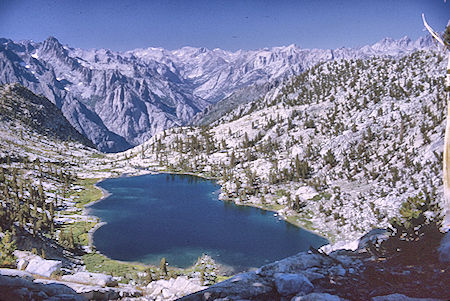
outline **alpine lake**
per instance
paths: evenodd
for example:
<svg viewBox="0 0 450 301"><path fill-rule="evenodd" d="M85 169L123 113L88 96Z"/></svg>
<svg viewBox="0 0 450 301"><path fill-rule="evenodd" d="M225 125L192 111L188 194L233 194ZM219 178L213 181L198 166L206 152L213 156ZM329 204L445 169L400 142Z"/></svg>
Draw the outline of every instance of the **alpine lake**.
<svg viewBox="0 0 450 301"><path fill-rule="evenodd" d="M252 207L237 205L231 202L224 202L217 199L221 188L213 181L189 175L158 174L132 177L108 178L97 185L110 193L107 197L89 207L89 213L99 217L105 224L94 232L94 242L96 249L112 259L158 265L163 256L171 266L183 268L189 267L203 254L209 255L217 262L238 272L247 270L308 250L310 246L317 248L327 243L326 239L281 220L272 212Z"/></svg>

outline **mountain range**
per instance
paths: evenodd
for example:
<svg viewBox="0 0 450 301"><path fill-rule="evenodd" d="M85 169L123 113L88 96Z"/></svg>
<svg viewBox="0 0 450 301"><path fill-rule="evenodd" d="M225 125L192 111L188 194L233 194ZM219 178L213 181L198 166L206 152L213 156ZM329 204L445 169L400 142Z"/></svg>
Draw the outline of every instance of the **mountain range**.
<svg viewBox="0 0 450 301"><path fill-rule="evenodd" d="M332 60L366 58L377 56L399 56L417 50L433 47L432 38L426 37L413 41L405 37L399 40L387 38L373 45L356 48L341 48L333 50L303 49L295 45L234 52L217 49L186 47L176 50L157 48L136 49L124 52L117 52L105 49L84 50L63 45L53 36L42 42L0 40L0 84L19 83L35 93L46 97L57 106L72 125L95 144L99 150L106 152L118 152L143 143L162 130L191 123L200 124L210 123L237 105L259 98L291 76L300 74L318 63Z"/></svg>

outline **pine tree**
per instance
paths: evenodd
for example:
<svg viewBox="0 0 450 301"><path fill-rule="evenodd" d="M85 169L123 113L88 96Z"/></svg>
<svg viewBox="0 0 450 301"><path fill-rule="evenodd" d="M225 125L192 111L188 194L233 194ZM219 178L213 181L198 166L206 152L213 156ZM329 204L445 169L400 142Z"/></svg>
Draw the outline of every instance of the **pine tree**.
<svg viewBox="0 0 450 301"><path fill-rule="evenodd" d="M5 181L5 177L4 168L2 167L0 167L0 183L6 182Z"/></svg>
<svg viewBox="0 0 450 301"><path fill-rule="evenodd" d="M152 274L152 269L149 267L148 267L145 272L146 274L145 281L148 283L152 282L154 280Z"/></svg>
<svg viewBox="0 0 450 301"><path fill-rule="evenodd" d="M165 257L163 257L160 262L160 272L161 272L163 276L167 276L168 271L167 270L167 266L168 264Z"/></svg>
<svg viewBox="0 0 450 301"><path fill-rule="evenodd" d="M450 25L448 26L447 26L442 38L443 38L443 41L446 46L450 48Z"/></svg>
<svg viewBox="0 0 450 301"><path fill-rule="evenodd" d="M328 164L332 167L336 166L337 162L333 152L329 149L324 157L325 164Z"/></svg>
<svg viewBox="0 0 450 301"><path fill-rule="evenodd" d="M249 147L249 140L247 132L246 131L244 135L243 148L245 148Z"/></svg>
<svg viewBox="0 0 450 301"><path fill-rule="evenodd" d="M15 242L12 240L11 235L9 231L6 231L3 237L0 242L0 267L8 267L12 268L15 267L15 257L13 253L15 251L16 247Z"/></svg>
<svg viewBox="0 0 450 301"><path fill-rule="evenodd" d="M62 230L60 232L59 230L58 237L58 241L62 246L64 239L64 234Z"/></svg>
<svg viewBox="0 0 450 301"><path fill-rule="evenodd" d="M74 249L75 247L75 245L73 233L72 229L70 229L68 240L68 242L69 248Z"/></svg>
<svg viewBox="0 0 450 301"><path fill-rule="evenodd" d="M447 112L445 133L444 144L443 167L443 173L444 195L447 205L450 201L450 162L449 158L450 146L450 116ZM444 48L445 53L449 52L450 46L450 26L447 27L442 38L441 39L440 35L431 28L426 21L423 13L422 15L423 23L427 30L428 30L435 40L437 40ZM450 92L450 54L448 54L448 60L446 74L446 84L445 91ZM447 94L447 107L450 103L450 93Z"/></svg>
<svg viewBox="0 0 450 301"><path fill-rule="evenodd" d="M288 193L287 196L287 205L289 209L292 208L292 201L290 193Z"/></svg>
<svg viewBox="0 0 450 301"><path fill-rule="evenodd" d="M234 149L231 154L230 161L230 168L233 168L234 167L236 163L236 159Z"/></svg>

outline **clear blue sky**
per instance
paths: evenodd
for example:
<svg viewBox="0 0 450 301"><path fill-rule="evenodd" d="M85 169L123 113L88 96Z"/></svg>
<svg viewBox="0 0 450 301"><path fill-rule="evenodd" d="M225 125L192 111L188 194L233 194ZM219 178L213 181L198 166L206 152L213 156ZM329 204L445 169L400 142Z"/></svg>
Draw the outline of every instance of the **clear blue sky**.
<svg viewBox="0 0 450 301"><path fill-rule="evenodd" d="M185 46L220 48L228 50L247 49L288 45L294 43L303 48L323 48L354 47L374 43L385 37L399 38L406 36L415 39L424 34L420 13L425 13L430 24L437 30L443 31L450 17L450 4L440 0L332 0L328 1L314 0L305 1L283 0L258 1L232 0L221 1L207 0L150 0L146 1L106 0L55 0L51 1L37 0L0 0L0 37L10 38L14 40L30 39L39 42L50 36L55 36L64 44L85 49L96 48L107 48L120 51L148 47L161 47L169 49L176 49Z"/></svg>

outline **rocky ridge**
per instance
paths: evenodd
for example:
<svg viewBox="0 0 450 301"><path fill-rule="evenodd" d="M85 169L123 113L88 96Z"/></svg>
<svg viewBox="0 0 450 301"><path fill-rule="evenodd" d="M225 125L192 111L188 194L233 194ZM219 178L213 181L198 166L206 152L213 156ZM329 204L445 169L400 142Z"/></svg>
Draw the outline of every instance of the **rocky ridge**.
<svg viewBox="0 0 450 301"><path fill-rule="evenodd" d="M75 130L54 104L44 97L35 95L32 92L18 84L0 86L0 118L13 123L17 122L25 124L29 126L36 132L42 135L51 137L53 136L57 139L64 141L72 141L81 143L91 148L95 148L92 142Z"/></svg>

